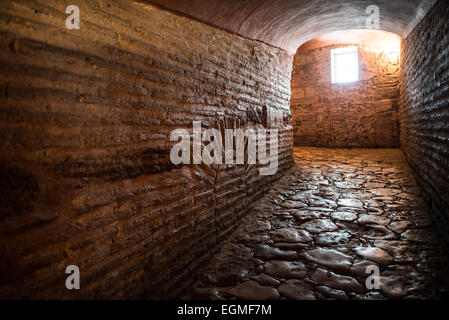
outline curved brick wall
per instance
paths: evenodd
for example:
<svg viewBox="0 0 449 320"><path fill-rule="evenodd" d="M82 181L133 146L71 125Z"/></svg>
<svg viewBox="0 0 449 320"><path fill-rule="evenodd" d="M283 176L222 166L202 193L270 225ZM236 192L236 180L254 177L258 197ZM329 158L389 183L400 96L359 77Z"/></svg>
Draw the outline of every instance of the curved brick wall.
<svg viewBox="0 0 449 320"><path fill-rule="evenodd" d="M404 41L402 49L401 77L400 122L401 148L406 158L414 171L428 201L433 219L449 255L449 237L448 233L449 225L449 94L449 2L440 0L426 17Z"/></svg>
<svg viewBox="0 0 449 320"><path fill-rule="evenodd" d="M139 0L159 4L211 24L252 39L256 39L268 44L285 49L294 54L300 45L310 40L333 31L359 29L365 29L366 8L370 5L377 5L381 11L381 22L380 27L384 30L398 34L403 37L407 36L438 0L332 0Z"/></svg>
<svg viewBox="0 0 449 320"><path fill-rule="evenodd" d="M81 11L81 30L65 29L65 4L60 1L3 1L0 6L0 44L1 131L0 156L0 297L17 298L100 298L166 297L175 296L187 283L197 269L215 252L273 180L279 177L292 161L291 117L289 112L291 55L281 50L222 31L150 6L129 1L77 1ZM276 176L260 176L255 166L192 166L175 167L169 160L170 143L169 134L175 128L192 128L192 120L201 120L204 127L227 128L277 127L280 131L280 166ZM81 291L65 290L65 267L71 264L79 265L81 273ZM281 122L271 123L270 114L277 114Z"/></svg>
<svg viewBox="0 0 449 320"><path fill-rule="evenodd" d="M333 33L310 41L299 48L294 58L292 77L292 88L291 109L293 118L294 136L294 144L298 146L339 147L399 147L398 99L399 93L399 61L398 57L400 38L392 34L379 31L353 31ZM359 81L348 84L333 84L331 80L331 49L356 45L359 49ZM384 53L371 45L377 41L381 43L397 43L397 54ZM357 42L345 42L345 38L358 38Z"/></svg>

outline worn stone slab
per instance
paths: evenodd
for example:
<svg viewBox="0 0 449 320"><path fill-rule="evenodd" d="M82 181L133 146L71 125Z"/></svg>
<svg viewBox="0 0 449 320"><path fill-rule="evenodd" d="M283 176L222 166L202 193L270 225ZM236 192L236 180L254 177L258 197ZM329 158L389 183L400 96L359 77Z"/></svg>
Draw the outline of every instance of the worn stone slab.
<svg viewBox="0 0 449 320"><path fill-rule="evenodd" d="M401 233L405 231L410 224L410 222L408 221L394 221L396 222L392 222L389 226L391 230L395 232L400 234Z"/></svg>
<svg viewBox="0 0 449 320"><path fill-rule="evenodd" d="M326 297L337 300L347 300L349 299L345 292L342 290L334 289L324 286L317 286L315 289L319 292L325 295Z"/></svg>
<svg viewBox="0 0 449 320"><path fill-rule="evenodd" d="M338 211L340 212L335 212L331 214L331 218L334 220L344 221L349 222L353 221L357 219L357 214L356 214L352 212L348 212Z"/></svg>
<svg viewBox="0 0 449 320"><path fill-rule="evenodd" d="M376 262L382 265L386 265L390 264L393 260L393 257L390 255L384 250L380 248L374 247L358 247L354 249L354 251L357 255L365 259Z"/></svg>
<svg viewBox="0 0 449 320"><path fill-rule="evenodd" d="M340 244L342 244L348 242L351 236L349 232L343 231L337 231L333 232L327 232L316 235L315 242L317 245L326 246Z"/></svg>
<svg viewBox="0 0 449 320"><path fill-rule="evenodd" d="M318 249L311 250L300 254L300 256L310 261L337 271L341 271L343 272L348 271L351 265L354 258L342 253L335 250L318 248Z"/></svg>
<svg viewBox="0 0 449 320"><path fill-rule="evenodd" d="M251 276L250 279L258 282L263 285L268 285L273 287L277 287L280 283L280 281L264 273L261 273L255 276Z"/></svg>
<svg viewBox="0 0 449 320"><path fill-rule="evenodd" d="M259 284L259 283L255 281L250 280L242 283L233 288L228 290L227 293L240 299L245 300L276 300L279 296L279 292L275 289L270 286L263 286Z"/></svg>
<svg viewBox="0 0 449 320"><path fill-rule="evenodd" d="M307 231L294 228L282 228L271 232L270 235L272 240L276 242L297 243L306 243L311 241L312 239Z"/></svg>
<svg viewBox="0 0 449 320"><path fill-rule="evenodd" d="M295 261L294 262L288 261L283 261L274 260L264 263L264 269L265 273L277 278L292 279L303 279L306 274L306 269L305 265L301 262Z"/></svg>
<svg viewBox="0 0 449 320"><path fill-rule="evenodd" d="M295 251L287 251L277 248L266 245L259 245L255 248L255 252L254 256L265 261L267 260L278 259L282 259L291 260L296 258L297 254Z"/></svg>
<svg viewBox="0 0 449 320"><path fill-rule="evenodd" d="M316 219L309 222L307 222L301 226L311 233L316 234L324 232L333 231L337 230L339 228L329 219Z"/></svg>
<svg viewBox="0 0 449 320"><path fill-rule="evenodd" d="M295 300L315 300L316 298L314 291L312 286L305 282L300 280L287 280L278 287L279 293L290 299Z"/></svg>
<svg viewBox="0 0 449 320"><path fill-rule="evenodd" d="M318 268L312 276L311 279L316 282L320 284L331 288L338 289L346 291L352 291L358 293L362 293L364 290L363 286L355 279L351 277L339 275L332 272L324 270L325 269Z"/></svg>
<svg viewBox="0 0 449 320"><path fill-rule="evenodd" d="M337 203L338 203L339 206L346 207L350 207L361 208L363 207L363 203L361 200L355 199L339 199Z"/></svg>
<svg viewBox="0 0 449 320"><path fill-rule="evenodd" d="M376 215L365 214L361 214L358 219L357 222L363 224L376 224L384 226L387 226L391 221L391 219L386 218L382 216Z"/></svg>
<svg viewBox="0 0 449 320"><path fill-rule="evenodd" d="M375 262L371 261L361 261L357 262L354 262L349 271L351 274L362 278L366 278L370 276L372 274L369 272L367 272L367 268L373 266L378 267L378 266Z"/></svg>

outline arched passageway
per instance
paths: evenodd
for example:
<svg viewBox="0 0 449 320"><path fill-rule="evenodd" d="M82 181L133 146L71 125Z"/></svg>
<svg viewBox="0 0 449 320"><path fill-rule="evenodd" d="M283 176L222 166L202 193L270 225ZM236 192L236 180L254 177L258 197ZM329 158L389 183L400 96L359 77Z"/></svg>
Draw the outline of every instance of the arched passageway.
<svg viewBox="0 0 449 320"><path fill-rule="evenodd" d="M430 270L439 271L438 234L440 246L448 252L449 202L448 84L449 4L443 0L326 1L322 0L231 0L77 1L76 10L57 0L14 0L0 3L0 135L0 297L9 299L164 298L182 297L233 298L425 298L443 295ZM366 29L378 17L380 29L402 37L400 64L383 64L360 49L360 61L378 61L358 69L362 86L328 86L333 73L317 67L331 55L319 53L349 45L333 33L330 46L322 47L331 32ZM205 144L227 130L238 132L262 131L272 138L274 172L261 174L267 162L237 162L237 153L245 149L230 145L231 163L211 162L211 152L205 162L193 156L208 150ZM362 271L368 266L379 267L382 288L378 291L366 288ZM65 285L67 266L78 266L82 281L79 290L69 290ZM185 158L172 150L185 138L188 144ZM333 147L393 147L397 149L337 149ZM188 154L195 138L204 146ZM432 232L428 212L438 232ZM391 52L374 52L388 59ZM309 45L318 37L322 44ZM80 22L73 17L79 9Z"/></svg>
<svg viewBox="0 0 449 320"><path fill-rule="evenodd" d="M402 0L395 1L379 0L368 2L364 1L324 0L316 0L312 1L304 0L285 0L281 1L271 0L251 0L247 1L231 0L222 1L218 0L205 1L201 0L184 1L180 0L153 0L147 2L156 3L202 21L249 38L261 41L270 45L284 49L292 53L296 52L297 48L307 41L328 33L335 31L366 28L366 18L371 14L367 9L370 5L379 7L381 17L380 30L395 33L402 37L406 37L434 5L436 1L416 0L412 1Z"/></svg>
<svg viewBox="0 0 449 320"><path fill-rule="evenodd" d="M235 298L247 300L284 299L429 299L446 297L447 277L444 254L439 245L423 195L399 148L400 51L402 39L395 34L374 30L351 30L330 33L308 41L299 47L293 59L291 104L293 135L294 165L273 187L243 221L238 229L203 271L184 297L192 299L230 299ZM342 82L336 81L333 52L354 52L356 59L355 79L344 78L352 71L345 66ZM379 286L373 287L372 272L378 272Z"/></svg>

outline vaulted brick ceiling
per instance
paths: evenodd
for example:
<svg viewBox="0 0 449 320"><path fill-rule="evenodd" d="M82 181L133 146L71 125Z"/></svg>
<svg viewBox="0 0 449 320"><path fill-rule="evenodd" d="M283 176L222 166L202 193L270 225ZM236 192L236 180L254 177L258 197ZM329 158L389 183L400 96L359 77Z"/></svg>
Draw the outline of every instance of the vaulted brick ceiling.
<svg viewBox="0 0 449 320"><path fill-rule="evenodd" d="M437 0L280 0L147 0L152 2L196 18L199 20L239 34L248 38L262 41L268 44L294 52L303 43L313 38L333 31L365 28L366 10L367 6L374 5L379 7L381 15L380 26L382 30L393 32L405 38L409 33L426 14Z"/></svg>

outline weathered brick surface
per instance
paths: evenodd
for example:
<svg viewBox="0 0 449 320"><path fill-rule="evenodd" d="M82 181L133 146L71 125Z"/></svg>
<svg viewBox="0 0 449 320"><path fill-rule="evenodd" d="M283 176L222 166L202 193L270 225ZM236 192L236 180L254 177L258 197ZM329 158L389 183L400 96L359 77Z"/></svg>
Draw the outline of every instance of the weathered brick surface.
<svg viewBox="0 0 449 320"><path fill-rule="evenodd" d="M402 47L402 52L400 98L400 125L401 147L409 163L413 169L430 205L431 214L447 250L449 253L449 237L448 233L449 223L449 84L449 2L440 0L433 9L405 40Z"/></svg>
<svg viewBox="0 0 449 320"><path fill-rule="evenodd" d="M292 77L292 88L291 109L293 118L294 136L294 144L298 146L343 147L397 147L399 142L398 106L399 86L399 60L397 56L392 56L372 49L370 41L351 42L334 44L322 37L310 41L299 48L294 58ZM360 81L348 84L332 84L331 73L331 49L353 45L359 47L359 71Z"/></svg>
<svg viewBox="0 0 449 320"><path fill-rule="evenodd" d="M222 31L150 6L129 1L78 1L81 12L81 30L65 29L65 3L60 1L1 1L0 8L0 86L1 90L0 197L0 298L96 298L169 297L177 295L188 282L191 274L213 254L274 180L292 164L292 135L289 105L292 56L284 51ZM279 171L275 176L261 177L256 166L218 166L194 165L175 167L168 159L171 145L169 134L175 128L192 128L192 120L201 120L204 127L227 128L262 128L267 121L264 117L273 113L281 114ZM65 289L65 267L70 264L79 265L81 272L81 290L72 292Z"/></svg>

